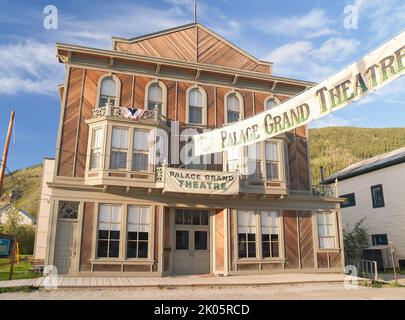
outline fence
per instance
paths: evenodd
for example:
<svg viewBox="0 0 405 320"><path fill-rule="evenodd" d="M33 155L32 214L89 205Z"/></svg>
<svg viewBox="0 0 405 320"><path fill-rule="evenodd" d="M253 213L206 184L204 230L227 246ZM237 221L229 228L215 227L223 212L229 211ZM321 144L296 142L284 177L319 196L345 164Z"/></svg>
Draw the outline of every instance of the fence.
<svg viewBox="0 0 405 320"><path fill-rule="evenodd" d="M378 274L377 263L376 261L357 259L346 259L346 261L345 265L347 266L352 265L356 267L358 272L357 276L375 280L376 282L378 279Z"/></svg>

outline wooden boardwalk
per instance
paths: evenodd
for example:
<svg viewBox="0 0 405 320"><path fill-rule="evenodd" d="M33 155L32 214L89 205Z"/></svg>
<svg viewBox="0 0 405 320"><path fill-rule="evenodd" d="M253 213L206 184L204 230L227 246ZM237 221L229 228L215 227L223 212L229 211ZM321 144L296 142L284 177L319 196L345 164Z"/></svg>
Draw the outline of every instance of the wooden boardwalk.
<svg viewBox="0 0 405 320"><path fill-rule="evenodd" d="M326 283L343 283L346 275L340 274L274 274L270 275L243 275L222 277L214 276L187 276L165 277L110 277L99 277L95 276L89 277L59 276L53 281L57 280L57 288L140 288L183 287L196 287L207 286L212 287L245 286L263 286L287 284ZM46 279L42 278L5 281L0 281L0 288L32 287L35 288L46 288L48 283L52 282L51 278Z"/></svg>

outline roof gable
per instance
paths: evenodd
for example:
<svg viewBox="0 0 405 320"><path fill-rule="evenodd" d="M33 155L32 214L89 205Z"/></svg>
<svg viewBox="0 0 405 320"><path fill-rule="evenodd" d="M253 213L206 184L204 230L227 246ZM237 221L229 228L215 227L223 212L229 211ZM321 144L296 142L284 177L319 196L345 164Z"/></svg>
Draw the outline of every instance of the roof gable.
<svg viewBox="0 0 405 320"><path fill-rule="evenodd" d="M220 66L248 71L271 74L271 63L258 60L254 57L212 31L198 23L194 23L131 39L127 39L113 38L113 50L169 59Z"/></svg>

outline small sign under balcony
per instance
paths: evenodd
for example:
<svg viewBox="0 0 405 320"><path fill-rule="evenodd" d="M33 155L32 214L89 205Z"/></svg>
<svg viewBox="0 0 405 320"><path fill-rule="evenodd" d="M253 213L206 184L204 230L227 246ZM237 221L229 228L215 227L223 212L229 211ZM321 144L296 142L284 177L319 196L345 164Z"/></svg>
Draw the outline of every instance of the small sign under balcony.
<svg viewBox="0 0 405 320"><path fill-rule="evenodd" d="M162 181L164 185L163 190L166 192L190 193L222 195L234 195L239 193L239 175L236 173L232 173L186 169L170 168L164 167L162 168L158 168L162 170L161 175Z"/></svg>

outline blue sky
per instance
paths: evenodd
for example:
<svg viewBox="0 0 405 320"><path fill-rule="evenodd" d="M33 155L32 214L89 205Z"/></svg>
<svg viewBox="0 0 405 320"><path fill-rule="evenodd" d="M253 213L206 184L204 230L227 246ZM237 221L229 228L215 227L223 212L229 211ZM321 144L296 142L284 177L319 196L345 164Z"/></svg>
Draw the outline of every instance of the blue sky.
<svg viewBox="0 0 405 320"><path fill-rule="evenodd" d="M42 162L43 157L54 157L60 106L56 86L64 81L64 66L57 63L55 56L55 41L107 49L111 48L111 36L132 37L192 22L193 18L193 0L114 1L8 1L0 0L0 147L2 149L6 134L10 110L16 110L15 140L10 148L8 170L13 170ZM274 74L319 82L349 64L405 28L405 4L403 0L344 0L340 1L318 0L301 1L275 0L242 1L238 0L199 0L199 21L258 58L274 62ZM312 123L310 127L339 126L347 125L361 127L401 127L405 126L404 78L390 84L355 104ZM57 30L48 30L43 27L44 7L51 4L58 8L59 25ZM358 13L358 29L344 29L344 8L348 5L355 5Z"/></svg>

